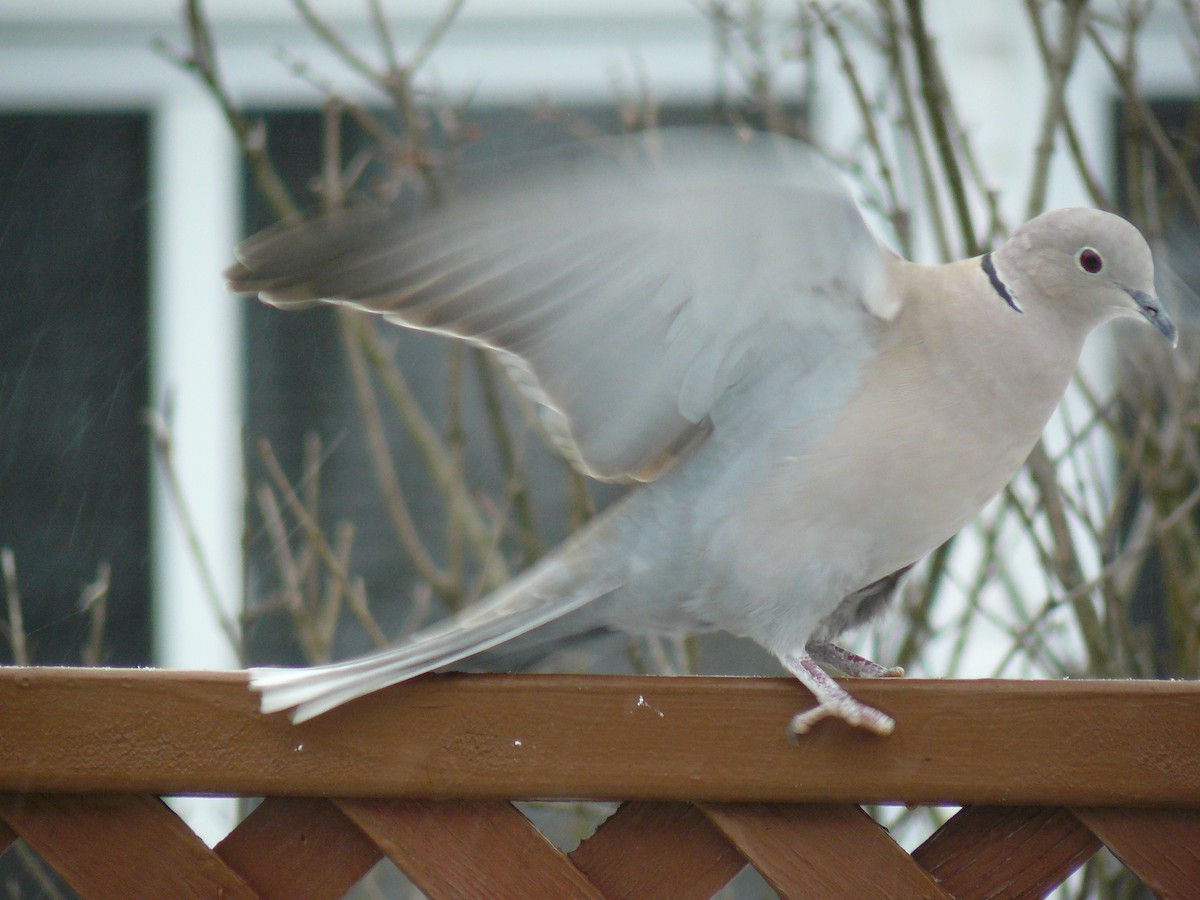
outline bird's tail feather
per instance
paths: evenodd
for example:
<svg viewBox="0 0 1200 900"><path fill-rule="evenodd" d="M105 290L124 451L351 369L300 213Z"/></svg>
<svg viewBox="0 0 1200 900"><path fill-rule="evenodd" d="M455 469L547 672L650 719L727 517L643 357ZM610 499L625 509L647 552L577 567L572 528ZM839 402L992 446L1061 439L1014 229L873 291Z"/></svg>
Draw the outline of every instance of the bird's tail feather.
<svg viewBox="0 0 1200 900"><path fill-rule="evenodd" d="M471 657L561 618L618 588L619 578L590 577L582 580L573 574L568 554L554 554L470 608L408 637L395 646L375 653L333 664L304 668L250 668L250 687L260 693L263 713L292 709L291 719L298 724L344 703L383 688Z"/></svg>

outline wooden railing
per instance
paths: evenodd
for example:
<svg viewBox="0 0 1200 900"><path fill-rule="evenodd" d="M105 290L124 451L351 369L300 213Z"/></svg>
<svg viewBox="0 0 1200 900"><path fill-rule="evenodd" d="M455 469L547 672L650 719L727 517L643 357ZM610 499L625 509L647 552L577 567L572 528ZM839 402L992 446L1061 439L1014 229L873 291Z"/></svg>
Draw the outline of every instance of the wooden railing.
<svg viewBox="0 0 1200 900"><path fill-rule="evenodd" d="M1104 845L1160 897L1200 898L1200 684L1144 682L855 681L854 693L897 718L896 733L883 739L828 721L797 742L788 739L784 725L808 699L802 687L783 679L532 676L434 676L384 691L297 727L281 715L261 716L241 674L117 670L0 668L0 849L20 839L82 897L340 897L385 855L431 897L708 897L749 862L783 897L1040 897ZM561 853L508 801L533 798L621 800L619 810L570 854ZM175 793L266 797L226 839L210 850L158 797ZM910 856L859 807L862 803L947 804L965 806Z"/></svg>

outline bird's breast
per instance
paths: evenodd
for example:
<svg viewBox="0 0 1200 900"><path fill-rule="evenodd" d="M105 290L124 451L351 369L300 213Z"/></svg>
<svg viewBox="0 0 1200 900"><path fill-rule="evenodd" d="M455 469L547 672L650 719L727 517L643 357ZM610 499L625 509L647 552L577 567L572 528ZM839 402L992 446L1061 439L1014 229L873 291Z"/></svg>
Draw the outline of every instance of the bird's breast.
<svg viewBox="0 0 1200 900"><path fill-rule="evenodd" d="M1013 397L1011 383L1002 391L984 389L972 378L947 379L936 365L918 356L901 361L882 354L867 370L857 392L815 441L798 429L772 436L775 446L760 485L748 492L740 512L758 552L805 561L838 561L850 590L918 560L963 527L1010 480L1028 454L1053 409L1053 402Z"/></svg>

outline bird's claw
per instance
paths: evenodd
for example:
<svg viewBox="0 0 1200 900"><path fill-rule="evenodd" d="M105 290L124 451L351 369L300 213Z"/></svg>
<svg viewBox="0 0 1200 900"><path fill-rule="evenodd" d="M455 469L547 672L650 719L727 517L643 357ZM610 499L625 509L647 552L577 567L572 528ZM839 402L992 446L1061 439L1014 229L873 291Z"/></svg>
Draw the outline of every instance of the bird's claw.
<svg viewBox="0 0 1200 900"><path fill-rule="evenodd" d="M880 736L890 735L895 729L895 720L890 716L847 695L843 697L826 699L814 708L797 714L792 719L789 728L792 735L797 736L807 733L820 721L826 718L840 719L853 727L860 727Z"/></svg>
<svg viewBox="0 0 1200 900"><path fill-rule="evenodd" d="M860 727L881 736L892 734L896 721L886 714L855 699L819 666L817 659L836 665L844 671L877 677L896 677L904 673L898 666L888 669L829 642L810 642L804 652L780 657L781 661L813 694L817 701L817 706L794 716L790 724L790 731L793 736L805 734L824 718L837 718L854 727Z"/></svg>

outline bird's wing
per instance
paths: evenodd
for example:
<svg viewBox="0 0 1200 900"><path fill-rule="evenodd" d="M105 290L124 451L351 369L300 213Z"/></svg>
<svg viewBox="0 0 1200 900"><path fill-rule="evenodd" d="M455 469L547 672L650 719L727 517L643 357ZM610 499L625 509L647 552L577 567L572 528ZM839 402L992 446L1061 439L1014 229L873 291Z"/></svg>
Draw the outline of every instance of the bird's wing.
<svg viewBox="0 0 1200 900"><path fill-rule="evenodd" d="M761 134L746 142L728 131L680 130L614 140L526 166L411 222L376 211L343 212L296 227L279 227L244 242L226 275L232 288L285 308L326 299L378 313L404 326L454 335L498 351L524 389L537 401L558 448L589 475L612 480L650 480L717 422L722 398L734 387L784 363L801 376L844 347L860 344L874 317L892 318L900 303L884 286L885 258L833 168L799 142Z"/></svg>

